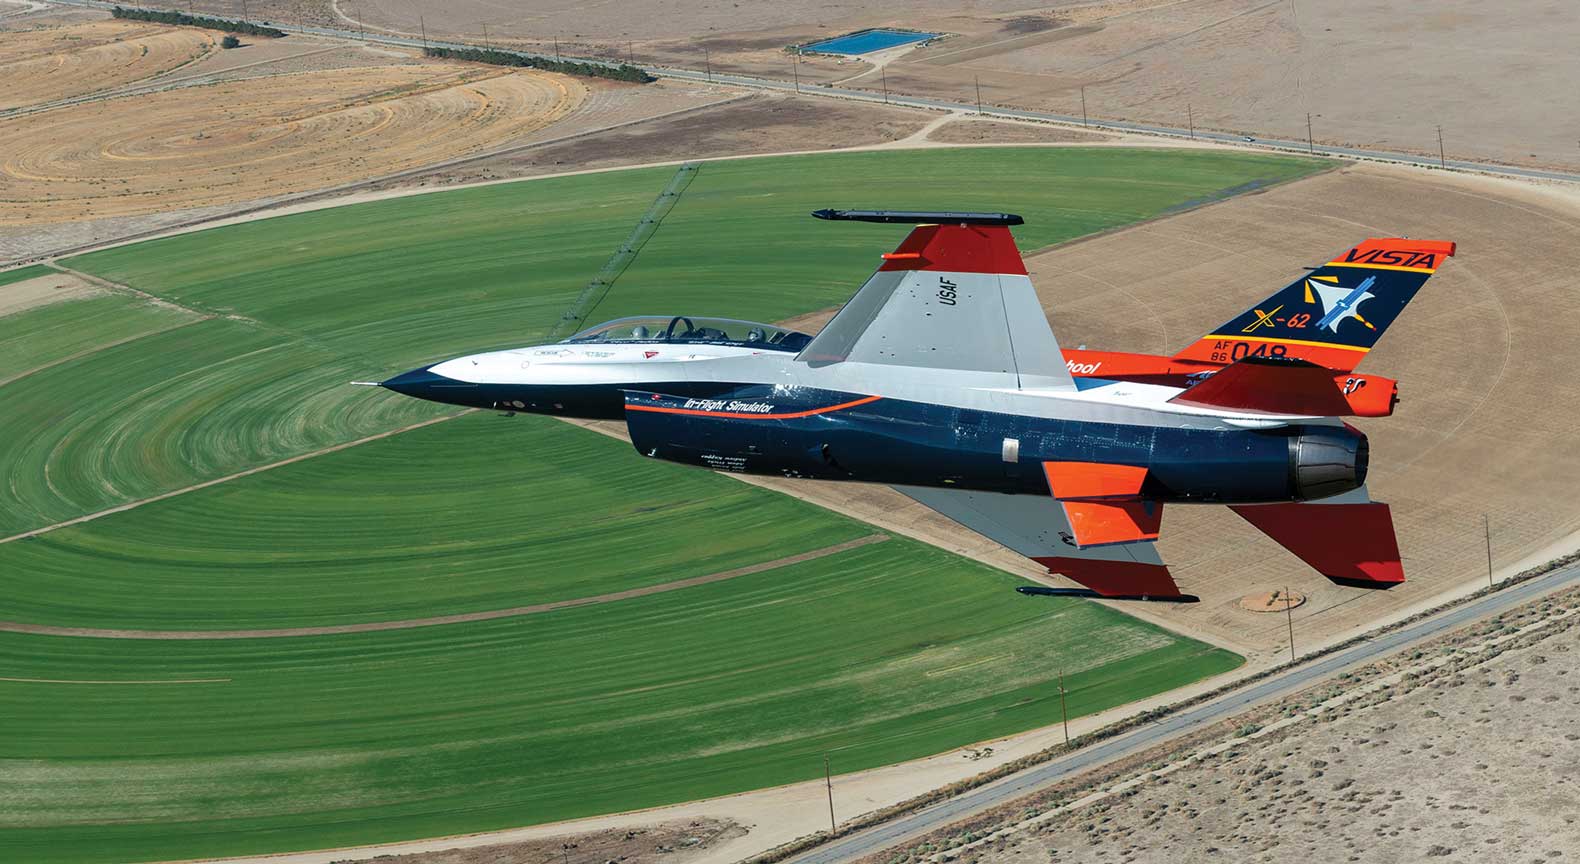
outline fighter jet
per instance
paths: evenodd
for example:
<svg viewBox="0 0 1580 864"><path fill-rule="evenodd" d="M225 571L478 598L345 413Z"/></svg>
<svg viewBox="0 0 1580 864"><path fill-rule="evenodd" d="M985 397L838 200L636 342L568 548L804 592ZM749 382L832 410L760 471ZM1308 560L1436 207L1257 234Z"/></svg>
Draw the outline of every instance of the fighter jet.
<svg viewBox="0 0 1580 864"><path fill-rule="evenodd" d="M388 389L456 404L602 417L621 412L639 454L724 471L886 484L1105 597L1179 601L1196 599L1182 591L1155 549L1165 504L1224 504L1338 584L1384 589L1404 581L1389 507L1370 500L1364 487L1371 453L1365 435L1340 418L1363 413L1334 375L1348 372L1442 261L1455 251L1452 243L1391 238L1369 239L1173 357L1062 353L1039 303L1009 228L1023 221L1012 214L827 210L813 214L831 220L914 224L909 235L816 337L759 324L678 317L609 322L552 345L457 358L382 382ZM1305 294L1307 281L1349 288L1341 299L1314 291L1308 313L1289 293ZM1072 365L1112 364L1117 355L1129 376L1075 376ZM1355 314L1365 300L1370 326ZM1317 325L1336 312L1339 326Z"/></svg>

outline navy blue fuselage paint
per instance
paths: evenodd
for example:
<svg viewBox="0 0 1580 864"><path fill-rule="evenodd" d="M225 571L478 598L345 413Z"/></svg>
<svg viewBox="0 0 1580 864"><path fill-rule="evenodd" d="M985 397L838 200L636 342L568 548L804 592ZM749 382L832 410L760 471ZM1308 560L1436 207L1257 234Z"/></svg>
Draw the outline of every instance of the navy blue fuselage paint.
<svg viewBox="0 0 1580 864"><path fill-rule="evenodd" d="M1269 430L1215 430L1049 419L890 399L864 400L863 395L802 388L756 386L737 389L720 398L697 398L634 390L627 395L627 421L634 447L644 455L717 469L749 473L1045 495L1050 492L1041 463L1049 460L1145 466L1149 471L1141 497L1161 501L1212 503L1264 503L1303 499L1293 468L1294 440L1307 433L1357 444L1364 436L1343 427L1286 427ZM1018 442L1018 461L1005 461L1005 438ZM1352 489L1364 481L1365 463L1360 464Z"/></svg>

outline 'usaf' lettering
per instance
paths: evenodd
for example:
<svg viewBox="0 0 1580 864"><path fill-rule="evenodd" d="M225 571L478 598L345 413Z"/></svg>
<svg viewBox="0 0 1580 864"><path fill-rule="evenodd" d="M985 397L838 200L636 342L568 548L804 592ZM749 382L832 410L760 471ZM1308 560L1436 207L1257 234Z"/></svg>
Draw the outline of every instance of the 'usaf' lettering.
<svg viewBox="0 0 1580 864"><path fill-rule="evenodd" d="M957 284L952 282L945 278L940 277L940 286L937 296L940 303L944 305L953 306L957 305L958 288Z"/></svg>

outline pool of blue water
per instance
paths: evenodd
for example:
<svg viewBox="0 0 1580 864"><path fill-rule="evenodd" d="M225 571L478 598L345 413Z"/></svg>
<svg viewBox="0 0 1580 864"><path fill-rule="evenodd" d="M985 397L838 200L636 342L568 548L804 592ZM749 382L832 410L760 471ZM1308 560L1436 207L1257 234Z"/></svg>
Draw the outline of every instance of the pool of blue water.
<svg viewBox="0 0 1580 864"><path fill-rule="evenodd" d="M802 46L808 51L849 55L860 55L933 38L938 34L879 29L873 29Z"/></svg>

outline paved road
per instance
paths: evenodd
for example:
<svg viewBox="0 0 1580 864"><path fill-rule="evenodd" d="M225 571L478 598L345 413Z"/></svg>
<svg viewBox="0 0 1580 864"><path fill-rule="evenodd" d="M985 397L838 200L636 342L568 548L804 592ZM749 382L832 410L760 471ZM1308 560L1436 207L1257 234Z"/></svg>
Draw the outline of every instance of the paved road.
<svg viewBox="0 0 1580 864"><path fill-rule="evenodd" d="M1110 131L1152 134L1248 146L1300 151L1329 156L1371 159L1429 167L1444 167L1535 179L1580 181L1580 173L1458 160L1436 160L1406 153L1329 145L1309 145L1305 142L1261 137L1250 143L1234 134L1128 122L1092 121L1090 127ZM812 85L798 86L796 82L687 69L641 66L651 75L685 80L704 81L758 89L799 92L804 94L948 111L977 112L975 104L896 94L883 95L861 90ZM474 44L429 40L385 33L312 26L293 26L287 22L254 20L250 23L265 24L287 32L420 48L428 46L464 49L481 47ZM1056 113L987 106L982 111L985 116L1082 124L1084 118ZM107 10L118 4L99 0L48 0L58 4ZM564 58L613 67L620 64L595 58ZM556 59L551 55L521 51L511 52L546 59Z"/></svg>
<svg viewBox="0 0 1580 864"><path fill-rule="evenodd" d="M1037 766L915 813L823 845L790 860L792 864L840 864L882 851L907 839L941 828L972 814L998 806L1092 768L1157 745L1235 715L1254 706L1298 692L1348 668L1371 661L1482 618L1504 612L1554 590L1580 582L1580 565L1574 565L1470 602L1401 629L1371 639L1320 660L1274 676L1221 697L1052 762Z"/></svg>

